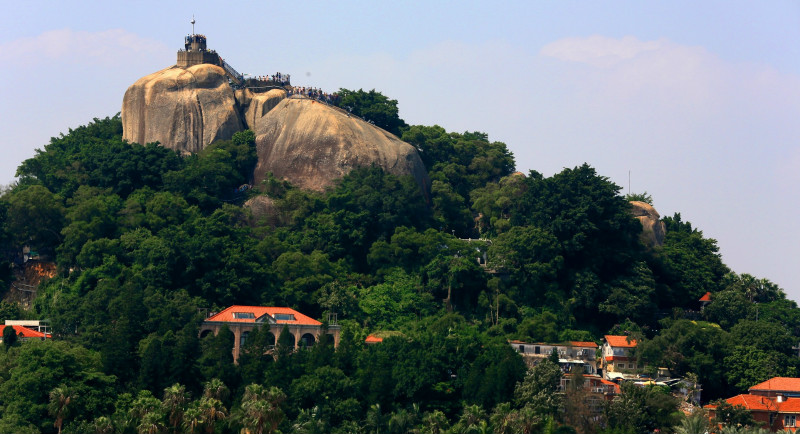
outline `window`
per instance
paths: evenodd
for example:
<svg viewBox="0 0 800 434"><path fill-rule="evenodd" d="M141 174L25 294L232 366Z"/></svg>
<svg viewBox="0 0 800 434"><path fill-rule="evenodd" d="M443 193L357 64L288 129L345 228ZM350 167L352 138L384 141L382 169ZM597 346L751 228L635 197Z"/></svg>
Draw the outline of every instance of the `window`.
<svg viewBox="0 0 800 434"><path fill-rule="evenodd" d="M274 320L285 321L294 321L295 319L294 314L277 313L272 316L276 319Z"/></svg>
<svg viewBox="0 0 800 434"><path fill-rule="evenodd" d="M627 366L623 363L619 363L621 364L618 364L618 368L621 369L625 369L626 367Z"/></svg>
<svg viewBox="0 0 800 434"><path fill-rule="evenodd" d="M246 342L250 332L248 331L246 331L242 333L240 337L240 347L242 347L245 345L245 341Z"/></svg>
<svg viewBox="0 0 800 434"><path fill-rule="evenodd" d="M255 317L254 313L250 312L234 312L233 314L233 318L236 319L254 319Z"/></svg>
<svg viewBox="0 0 800 434"><path fill-rule="evenodd" d="M538 346L537 345L534 349L534 353L536 354L540 354L541 350L540 352L540 347Z"/></svg>
<svg viewBox="0 0 800 434"><path fill-rule="evenodd" d="M794 414L788 414L784 416L784 427L795 427L796 425L796 415Z"/></svg>
<svg viewBox="0 0 800 434"><path fill-rule="evenodd" d="M519 352L524 353L524 345L519 345Z"/></svg>

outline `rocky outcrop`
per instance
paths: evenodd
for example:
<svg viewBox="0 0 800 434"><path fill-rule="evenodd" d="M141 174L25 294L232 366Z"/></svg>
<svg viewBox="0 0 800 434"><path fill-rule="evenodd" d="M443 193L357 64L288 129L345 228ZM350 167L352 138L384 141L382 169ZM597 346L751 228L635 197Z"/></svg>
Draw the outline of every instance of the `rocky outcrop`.
<svg viewBox="0 0 800 434"><path fill-rule="evenodd" d="M123 138L130 142L143 144L157 141L166 147L184 152L198 152L213 141L229 139L237 132L246 128L238 110L234 93L222 68L211 64L201 64L185 68L174 66L143 77L129 87L124 96L122 110Z"/></svg>
<svg viewBox="0 0 800 434"><path fill-rule="evenodd" d="M258 160L254 176L256 184L264 179L268 172L272 172L277 179L284 179L301 188L321 191L356 167L376 165L395 175L412 175L427 195L428 179L425 168L415 148L382 129L349 115L344 111L309 99L291 98L283 100L261 119L260 133L256 137Z"/></svg>
<svg viewBox="0 0 800 434"><path fill-rule="evenodd" d="M264 93L254 93L247 89L241 89L236 91L235 95L244 117L244 124L257 135L264 133L264 124L262 121L263 117L271 110L282 100L287 97L285 90L273 89Z"/></svg>
<svg viewBox="0 0 800 434"><path fill-rule="evenodd" d="M639 220L642 226L642 232L640 236L641 241L647 246L651 248L663 245L666 231L664 222L660 220L660 215L653 206L645 202L637 201L630 201L633 216Z"/></svg>
<svg viewBox="0 0 800 434"><path fill-rule="evenodd" d="M258 161L254 176L256 185L270 172L280 179L284 179L301 188L323 190L355 167L376 165L395 175L412 175L428 197L428 177L423 164L415 149L395 136L340 109L306 98L288 98L285 89L275 89L257 93L247 89L233 90L224 69L212 64L200 64L184 68L174 66L141 78L126 91L122 108L123 138L131 142L143 144L157 141L166 147L186 153L198 152L214 141L230 139L238 130L251 129L256 134Z"/></svg>

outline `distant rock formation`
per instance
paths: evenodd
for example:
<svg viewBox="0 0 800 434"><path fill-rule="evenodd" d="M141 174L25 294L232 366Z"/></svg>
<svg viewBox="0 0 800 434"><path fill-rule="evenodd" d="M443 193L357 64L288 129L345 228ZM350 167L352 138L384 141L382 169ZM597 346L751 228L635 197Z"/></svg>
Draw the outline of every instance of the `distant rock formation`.
<svg viewBox="0 0 800 434"><path fill-rule="evenodd" d="M633 216L640 221L643 229L640 238L645 245L651 248L663 245L666 231L664 222L660 220L660 215L653 206L645 202L637 201L630 201Z"/></svg>
<svg viewBox="0 0 800 434"><path fill-rule="evenodd" d="M256 135L258 161L254 175L254 183L258 184L269 172L303 189L324 190L355 167L376 165L395 175L413 175L427 198L429 181L424 165L415 148L395 136L340 109L311 99L298 97L288 98L285 89L274 89L264 92L254 92L246 88L234 90L224 69L208 63L184 67L174 66L141 78L127 89L122 106L123 138L131 142L143 144L157 141L166 147L186 153L198 152L214 141L230 139L238 130L251 129Z"/></svg>
<svg viewBox="0 0 800 434"><path fill-rule="evenodd" d="M123 138L129 142L142 144L159 141L165 147L188 153L197 152L214 141L230 139L233 134L246 128L241 118L234 93L223 68L210 64L201 64L185 68L174 66L143 77L130 86L124 95L122 108Z"/></svg>
<svg viewBox="0 0 800 434"><path fill-rule="evenodd" d="M400 140L395 136L362 120L348 115L345 111L308 99L292 98L283 100L263 117L259 126L260 133L256 138L258 160L254 176L256 184L264 179L269 171L277 178L289 180L293 185L306 189L319 190L324 189L356 167L376 165L395 175L412 175L427 195L428 177L422 161L414 147Z"/></svg>

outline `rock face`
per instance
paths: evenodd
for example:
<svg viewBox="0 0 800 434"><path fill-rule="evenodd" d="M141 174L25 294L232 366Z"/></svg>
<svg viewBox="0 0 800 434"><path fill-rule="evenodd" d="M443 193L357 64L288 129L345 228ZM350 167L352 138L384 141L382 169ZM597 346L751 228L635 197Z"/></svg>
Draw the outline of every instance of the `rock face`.
<svg viewBox="0 0 800 434"><path fill-rule="evenodd" d="M645 245L651 248L663 245L664 239L666 232L664 222L660 220L660 215L652 205L639 201L630 201L632 213L642 224L642 232L639 237Z"/></svg>
<svg viewBox="0 0 800 434"><path fill-rule="evenodd" d="M123 138L130 142L143 144L158 141L163 146L186 153L198 152L214 141L230 139L236 132L250 128L256 135L258 161L254 175L254 184L259 184L268 172L301 188L323 190L355 167L376 165L395 175L413 175L427 198L429 182L425 168L415 148L382 129L349 115L343 110L306 98L287 98L286 90L278 89L255 93L248 89L233 90L229 84L229 78L221 67L209 63L186 67L173 66L141 78L126 90L122 108Z"/></svg>
<svg viewBox="0 0 800 434"><path fill-rule="evenodd" d="M230 139L234 133L246 128L237 109L236 99L223 69L215 65L201 64L185 68L174 66L143 77L129 87L124 96L122 110L123 138L130 142L143 144L157 141L166 147L184 152L197 152L216 140Z"/></svg>
<svg viewBox="0 0 800 434"><path fill-rule="evenodd" d="M391 134L360 119L350 116L344 111L312 100L300 98L283 99L261 119L260 132L256 137L258 160L254 176L256 184L264 179L268 171L272 172L276 178L289 180L293 185L307 189L322 190L331 185L335 179L340 178L356 167L376 165L395 175L413 175L427 197L428 178L424 166L415 148Z"/></svg>

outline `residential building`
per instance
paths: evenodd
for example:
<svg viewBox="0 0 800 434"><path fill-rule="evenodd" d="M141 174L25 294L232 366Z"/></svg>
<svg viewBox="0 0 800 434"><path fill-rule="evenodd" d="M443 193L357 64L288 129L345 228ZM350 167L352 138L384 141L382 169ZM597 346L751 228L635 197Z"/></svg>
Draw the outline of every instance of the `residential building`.
<svg viewBox="0 0 800 434"><path fill-rule="evenodd" d="M594 342L588 342L572 341L558 344L536 343L531 343L514 340L509 342L514 349L521 354L528 365L532 366L536 364L541 360L550 356L554 349L557 351L561 368L566 373L571 373L574 367L581 367L584 374L593 375L598 375L597 351L598 345Z"/></svg>
<svg viewBox="0 0 800 434"><path fill-rule="evenodd" d="M636 340L632 339L627 336L605 335L602 350L602 373L604 378L609 379L621 379L632 378L642 371L644 366L636 360L634 349L638 346Z"/></svg>
<svg viewBox="0 0 800 434"><path fill-rule="evenodd" d="M287 307L244 306L234 305L218 313L211 314L202 324L200 331L200 338L204 337L211 333L218 334L223 325L227 326L233 333L235 337L233 352L234 360L238 359L241 348L245 343L250 332L259 327L269 326L270 340L273 346L285 326L293 338L295 348L310 347L319 341L324 328L322 323L295 310ZM333 337L334 346L338 346L340 331L334 316L328 325L327 333Z"/></svg>
<svg viewBox="0 0 800 434"><path fill-rule="evenodd" d="M726 399L728 404L742 406L751 412L755 421L764 423L772 432L785 429L796 433L800 416L800 378L780 377L775 377L749 388L747 394L742 394ZM709 411L709 417L713 419L716 415L717 405L710 404L703 407Z"/></svg>

